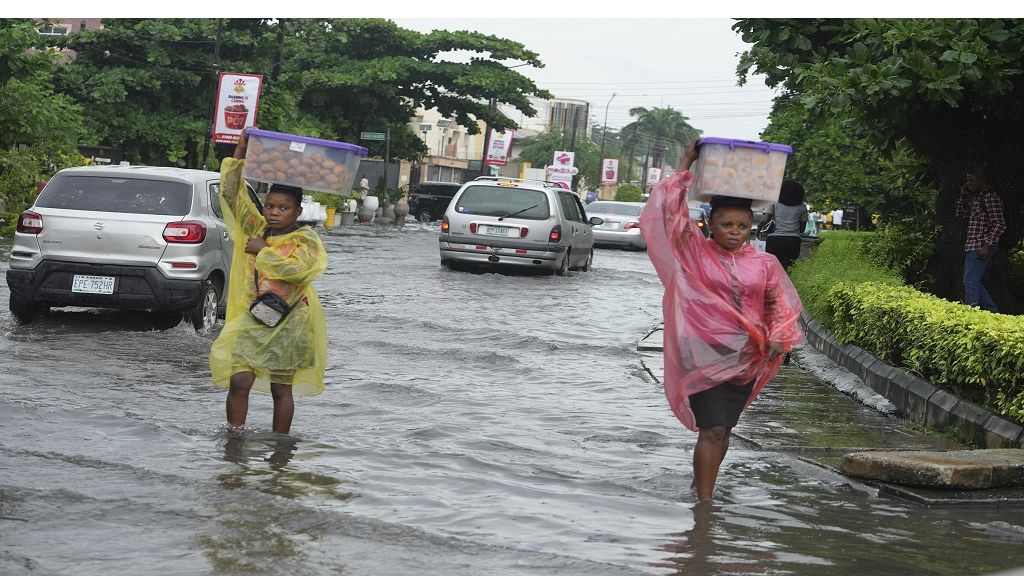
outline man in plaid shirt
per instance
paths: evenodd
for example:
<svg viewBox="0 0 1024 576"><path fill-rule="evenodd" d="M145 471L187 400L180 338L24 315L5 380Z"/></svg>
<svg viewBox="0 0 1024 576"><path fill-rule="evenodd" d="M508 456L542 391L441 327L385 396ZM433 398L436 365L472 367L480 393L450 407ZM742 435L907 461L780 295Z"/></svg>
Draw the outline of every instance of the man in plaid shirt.
<svg viewBox="0 0 1024 576"><path fill-rule="evenodd" d="M956 204L956 212L959 217L968 219L967 239L965 244L964 283L966 304L980 307L991 312L998 313L998 308L982 283L982 279L989 263L994 257L1001 235L1006 229L1002 199L988 186L988 176L983 168L972 169L967 175L966 182L961 188L961 195Z"/></svg>

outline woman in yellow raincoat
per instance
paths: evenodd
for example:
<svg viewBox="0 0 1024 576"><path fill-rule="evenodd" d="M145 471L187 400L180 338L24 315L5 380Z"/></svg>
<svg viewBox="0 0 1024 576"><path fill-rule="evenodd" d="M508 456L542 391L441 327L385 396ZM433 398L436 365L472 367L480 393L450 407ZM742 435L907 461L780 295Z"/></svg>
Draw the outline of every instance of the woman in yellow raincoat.
<svg viewBox="0 0 1024 576"><path fill-rule="evenodd" d="M231 268L225 326L211 349L209 360L214 384L229 389L226 405L228 423L234 430L245 425L250 389L271 393L274 401L273 431L289 433L294 410L292 393L315 396L323 391L327 344L324 314L311 282L326 270L327 256L319 236L310 227L295 225L301 211L301 189L274 184L268 193L262 213L249 197L243 177L246 138L243 131L233 157L224 159L221 169L221 205L234 245ZM269 291L277 294L293 308L276 326L270 327L253 317L249 309L257 296Z"/></svg>

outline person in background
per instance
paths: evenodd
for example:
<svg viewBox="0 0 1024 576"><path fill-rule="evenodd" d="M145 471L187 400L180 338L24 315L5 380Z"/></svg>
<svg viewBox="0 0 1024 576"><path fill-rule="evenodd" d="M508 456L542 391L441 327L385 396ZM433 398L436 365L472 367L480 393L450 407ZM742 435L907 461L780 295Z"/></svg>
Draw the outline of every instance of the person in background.
<svg viewBox="0 0 1024 576"><path fill-rule="evenodd" d="M793 262L799 257L801 246L801 237L808 220L808 213L804 200L805 191L800 184L792 180L783 180L778 202L766 209L759 232L768 230L765 247L765 251L776 256L784 269L788 271Z"/></svg>
<svg viewBox="0 0 1024 576"><path fill-rule="evenodd" d="M1000 237L1006 229L1006 224L1002 201L989 185L989 177L986 169L980 166L971 169L967 174L965 183L961 187L961 194L956 203L956 216L968 219L963 280L966 304L996 313L1000 311L982 282L985 271L995 255Z"/></svg>
<svg viewBox="0 0 1024 576"><path fill-rule="evenodd" d="M361 200L365 199L368 194L369 190L369 182L365 174L362 175L358 185L358 188L360 192L360 198Z"/></svg>
<svg viewBox="0 0 1024 576"><path fill-rule="evenodd" d="M689 216L687 190L694 180L689 168L698 156L696 140L689 145L677 172L657 185L640 218L641 231L647 243L649 256L665 289L663 301L664 331L665 393L672 411L685 427L698 433L693 455L694 476L691 486L700 502L711 502L720 468L728 450L731 431L742 411L779 370L782 356L803 339L798 320L802 307L798 294L776 258L756 249L748 242L753 218L750 199L716 197L710 219L711 238L706 238Z"/></svg>

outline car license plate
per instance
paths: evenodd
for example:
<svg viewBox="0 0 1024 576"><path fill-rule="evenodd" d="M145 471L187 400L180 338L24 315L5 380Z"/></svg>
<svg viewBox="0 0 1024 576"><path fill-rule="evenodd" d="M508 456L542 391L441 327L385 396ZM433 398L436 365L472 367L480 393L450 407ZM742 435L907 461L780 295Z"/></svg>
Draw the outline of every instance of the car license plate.
<svg viewBox="0 0 1024 576"><path fill-rule="evenodd" d="M75 275L73 279L72 292L79 293L102 294L113 294L115 278L116 277L83 275Z"/></svg>
<svg viewBox="0 0 1024 576"><path fill-rule="evenodd" d="M599 226L599 228L606 229L618 229L620 224L621 223L615 222L606 222Z"/></svg>
<svg viewBox="0 0 1024 576"><path fill-rule="evenodd" d="M497 236L509 236L510 234L511 228L507 227L491 226L481 226L481 232L486 235Z"/></svg>

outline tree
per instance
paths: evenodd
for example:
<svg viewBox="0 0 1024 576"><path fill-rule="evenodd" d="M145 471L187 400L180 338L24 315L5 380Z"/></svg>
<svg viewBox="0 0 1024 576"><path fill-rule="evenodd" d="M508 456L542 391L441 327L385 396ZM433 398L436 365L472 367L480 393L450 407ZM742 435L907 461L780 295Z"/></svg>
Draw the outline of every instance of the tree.
<svg viewBox="0 0 1024 576"><path fill-rule="evenodd" d="M1024 142L1020 138L1024 124L1022 67L1024 60L1024 20L1001 19L739 19L733 27L751 47L742 57L737 71L742 83L750 72L766 75L768 86L785 85L805 108L823 115L838 115L854 108L862 120L861 126L885 150L904 140L926 161L929 173L938 184L934 208L942 230L928 271L935 280L932 290L939 296L955 299L961 297L964 224L955 217L954 204L969 165L983 162L988 164L1008 210L1021 219L1024 178ZM1021 309L1014 296L1006 288L1005 255L995 264L995 293L1006 309Z"/></svg>
<svg viewBox="0 0 1024 576"><path fill-rule="evenodd" d="M55 93L53 78L60 56L58 52L45 49L45 40L35 29L36 22L26 19L0 19L0 128L0 198L9 210L21 210L21 204L30 201L37 181L46 179L57 169L82 163L75 145L81 126L81 110L70 98Z"/></svg>
<svg viewBox="0 0 1024 576"><path fill-rule="evenodd" d="M259 122L261 128L354 142L362 131L392 131L392 157L413 159L426 151L422 143L406 126L417 106L434 107L476 132L476 118L500 129L514 127L514 122L488 103L491 98L532 114L528 96L551 97L527 78L501 63L506 60L519 60L542 68L538 57L519 43L473 32L435 31L427 34L406 30L387 20L353 19L221 19L219 65L213 62L219 22L213 19L107 19L102 30L74 34L68 42L79 56L62 74L62 89L86 105L88 127L92 142L123 147L133 160L157 164L174 163L199 164L198 150L206 135L215 69L265 75ZM474 54L469 62L451 62L441 56L450 52ZM221 146L218 155L228 154L228 148Z"/></svg>
<svg viewBox="0 0 1024 576"><path fill-rule="evenodd" d="M553 126L546 131L538 135L522 139L518 156L519 160L530 163L537 168L551 164L556 151L563 150L565 140L563 131ZM579 171L578 175L574 177L573 184L575 188L582 182L588 186L599 181L600 163L598 146L585 135L578 135L576 140L574 164Z"/></svg>
<svg viewBox="0 0 1024 576"><path fill-rule="evenodd" d="M653 166L661 167L667 157L678 159L680 151L692 140L700 136L701 131L688 124L688 118L672 107L655 108L636 107L629 110L630 116L637 119L622 128L621 134L625 144L633 147L638 154L648 149L651 153Z"/></svg>

